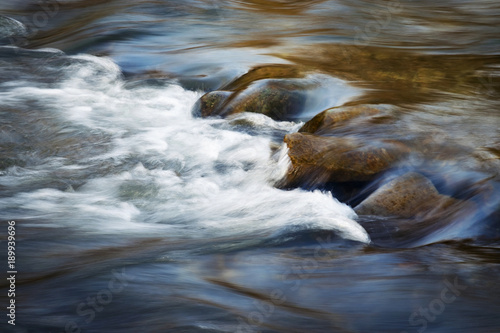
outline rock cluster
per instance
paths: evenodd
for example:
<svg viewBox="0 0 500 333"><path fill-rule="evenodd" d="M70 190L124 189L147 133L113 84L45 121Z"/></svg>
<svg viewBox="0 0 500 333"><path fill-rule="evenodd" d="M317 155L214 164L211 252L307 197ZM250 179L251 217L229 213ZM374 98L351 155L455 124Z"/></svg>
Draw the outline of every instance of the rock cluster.
<svg viewBox="0 0 500 333"><path fill-rule="evenodd" d="M423 164L416 166L414 160L432 160L441 163L448 158L444 154L453 154L464 149L457 145L445 145L446 149L439 148L442 143L437 143L421 134L406 133L404 128L397 128L397 111L393 106L378 104L360 104L329 108L317 114L308 121L295 133L286 134L283 139L291 162L289 172L278 186L285 189L299 187L307 189L319 188L333 190L354 184L360 188L355 190L351 188L344 192L357 196L357 201L350 202L359 216L382 218L398 218L403 220L430 221L457 214L461 208L469 212L474 210L473 204L440 192L434 183L440 177L427 177L433 173ZM198 102L192 111L195 116L207 117L214 116L224 117L243 112L252 112L264 114L275 120L290 120L303 110L309 87L290 78L300 77L300 73L289 68L273 68L259 67L219 90L207 93ZM447 179L444 174L441 184Z"/></svg>

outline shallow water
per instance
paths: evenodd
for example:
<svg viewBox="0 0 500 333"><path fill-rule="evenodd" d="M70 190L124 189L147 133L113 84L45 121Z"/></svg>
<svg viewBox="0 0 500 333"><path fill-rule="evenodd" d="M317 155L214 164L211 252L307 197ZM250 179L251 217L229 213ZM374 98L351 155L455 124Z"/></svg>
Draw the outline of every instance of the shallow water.
<svg viewBox="0 0 500 333"><path fill-rule="evenodd" d="M0 218L6 235L8 219L17 221L17 260L16 327L0 321L2 332L460 332L497 332L499 328L499 176L500 164L499 145L500 7L496 1L388 1L143 1L9 1L1 5L0 31L0 111ZM277 185L290 164L282 139L325 108L356 103L385 103L386 114L338 128L333 134L372 140L383 134L421 149L404 164L367 187L370 192L386 179L409 170L417 170L431 179L439 191L470 204L457 205L454 213L416 228L413 221L357 217L351 207L359 196L345 202L336 188L282 190ZM244 113L226 118L193 118L191 109L202 93L225 87L255 87L261 83L236 79L257 65L282 65L291 80L310 85L303 113L288 121L276 121L259 114ZM6 305L8 284L4 281L0 299Z"/></svg>

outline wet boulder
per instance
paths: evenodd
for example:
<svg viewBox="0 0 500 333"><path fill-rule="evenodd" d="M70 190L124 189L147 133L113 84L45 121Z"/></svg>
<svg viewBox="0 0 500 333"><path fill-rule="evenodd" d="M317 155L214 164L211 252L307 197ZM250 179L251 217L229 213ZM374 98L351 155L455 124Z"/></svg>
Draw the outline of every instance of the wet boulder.
<svg viewBox="0 0 500 333"><path fill-rule="evenodd" d="M298 82L304 77L303 70L297 66L280 64L272 64L254 67L246 73L225 85L218 90L210 92L201 97L192 109L192 115L199 117L224 117L233 114L244 112L252 112L261 113L269 116L274 119L283 119L286 115L297 111L302 103L304 96L299 97L300 93L296 90L302 88Z"/></svg>
<svg viewBox="0 0 500 333"><path fill-rule="evenodd" d="M251 86L236 96L234 100L228 107L229 114L235 114L245 112L261 113L275 120L288 120L292 119L302 111L306 97L305 91L309 88L299 83L281 80L265 80Z"/></svg>
<svg viewBox="0 0 500 333"><path fill-rule="evenodd" d="M193 110L193 116L201 115L202 117L215 116L220 116L224 117L235 114L245 112L250 112L263 114L275 120L291 120L303 110L308 85L288 80L265 79L254 83L243 90L231 92L223 91L215 91L204 95L197 104Z"/></svg>
<svg viewBox="0 0 500 333"><path fill-rule="evenodd" d="M396 216L403 218L413 218L440 212L457 203L457 200L445 195L440 194L431 181L423 175L413 172L409 172L390 181L378 189L367 198L354 209L358 215L372 215L384 217Z"/></svg>
<svg viewBox="0 0 500 333"><path fill-rule="evenodd" d="M330 182L352 182L373 180L378 174L394 166L409 154L409 149L401 143L389 140L374 140L367 142L354 137L331 137L319 136L303 133L294 133L285 136L284 141L288 148L288 155L291 161L291 167L286 180L286 187L300 186L305 187L313 187Z"/></svg>

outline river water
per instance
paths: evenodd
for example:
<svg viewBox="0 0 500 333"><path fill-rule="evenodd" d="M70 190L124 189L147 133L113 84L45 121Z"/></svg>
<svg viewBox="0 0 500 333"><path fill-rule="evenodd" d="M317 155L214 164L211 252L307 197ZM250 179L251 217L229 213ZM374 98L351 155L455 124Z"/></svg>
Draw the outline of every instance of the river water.
<svg viewBox="0 0 500 333"><path fill-rule="evenodd" d="M16 220L16 326L9 325L5 316L0 323L1 332L489 332L500 332L500 224L499 212L500 188L500 5L495 1L418 1L166 0L118 1L70 0L22 1L0 3L0 163L0 219L2 223L2 262L7 262L7 221ZM441 192L476 205L473 214L459 208L445 228L425 229L405 228L409 221L371 220L357 216L349 205L338 200L335 190L280 189L275 185L285 176L290 162L282 139L320 111L347 103L379 103L395 110L392 122L342 129L368 141L381 133L411 142L425 142L433 162L411 161L427 174ZM192 107L205 92L223 87L256 66L279 64L287 68L308 68L304 80L316 86L307 95L306 111L290 121L277 121L260 114L245 113L225 119L192 117ZM7 282L2 282L1 306L8 305Z"/></svg>

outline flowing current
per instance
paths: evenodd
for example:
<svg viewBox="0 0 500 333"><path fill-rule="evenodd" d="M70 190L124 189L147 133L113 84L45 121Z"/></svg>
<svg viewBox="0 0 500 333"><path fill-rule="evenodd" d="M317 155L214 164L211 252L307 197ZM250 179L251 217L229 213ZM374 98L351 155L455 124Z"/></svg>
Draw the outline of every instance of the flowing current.
<svg viewBox="0 0 500 333"><path fill-rule="evenodd" d="M500 181L500 83L499 2L491 0L388 0L293 0L20 0L0 2L0 261L0 333L122 333L127 332L220 333L321 333L325 332L414 333L495 333L500 331ZM326 108L348 106L376 106L380 114L361 116L328 129L324 135L353 138L362 143L397 141L411 151L403 161L370 181L326 184L317 188L281 188L291 163L284 139ZM426 219L356 215L353 208L390 180L410 172L419 173L453 204L443 213ZM228 116L200 118L191 113L200 97L213 90L230 90L240 94L231 103L241 102L248 94L271 85L298 88L303 110L286 121L276 121L262 114L245 112ZM8 229L15 220L15 282L9 279ZM15 310L5 308L15 299Z"/></svg>
<svg viewBox="0 0 500 333"><path fill-rule="evenodd" d="M49 84L40 83L27 85L25 81L10 82L1 94L4 106L15 109L33 103L40 107L32 110L25 121L35 124L41 120L51 124L39 134L38 140L46 141L46 137L61 137L61 153L35 160L27 166L7 169L0 179L0 184L5 186L34 188L0 200L0 208L4 219L24 219L26 226L48 228L67 227L88 232L110 233L119 237L123 234L162 234L177 238L206 237L257 234L263 237L289 229L329 229L337 231L343 238L369 243L369 237L362 227L353 220L355 213L346 205L340 203L328 193L297 190L283 191L272 187L287 172L288 164L285 147L271 152L271 134L295 132L300 124L289 122L277 122L263 115L244 114L237 117L262 131L263 135L253 135L238 131L224 120L192 118L191 107L202 94L186 90L177 85L127 87L118 66L109 59L86 55L66 56L48 58L48 63L65 62L54 69L60 78ZM37 188L35 184L49 178L62 185L61 189ZM79 152L80 145L98 145L98 151ZM66 147L63 137L70 136L82 140Z"/></svg>

